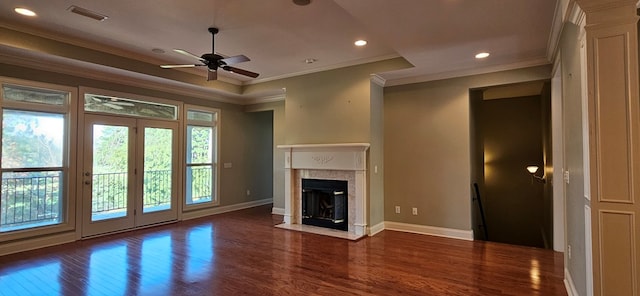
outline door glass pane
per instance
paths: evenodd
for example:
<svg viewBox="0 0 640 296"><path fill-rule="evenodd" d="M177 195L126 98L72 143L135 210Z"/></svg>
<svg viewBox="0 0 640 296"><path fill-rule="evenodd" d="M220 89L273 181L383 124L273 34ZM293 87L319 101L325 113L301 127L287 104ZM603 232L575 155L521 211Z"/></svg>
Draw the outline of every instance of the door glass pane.
<svg viewBox="0 0 640 296"><path fill-rule="evenodd" d="M172 139L173 133L171 129L161 128L145 128L144 135L144 168L143 201L143 213L166 210L171 208L172 185Z"/></svg>
<svg viewBox="0 0 640 296"><path fill-rule="evenodd" d="M115 126L95 124L93 127L93 172L92 195L92 221L124 217L127 213L127 209L129 145L128 141L129 137L129 128L125 126Z"/></svg>

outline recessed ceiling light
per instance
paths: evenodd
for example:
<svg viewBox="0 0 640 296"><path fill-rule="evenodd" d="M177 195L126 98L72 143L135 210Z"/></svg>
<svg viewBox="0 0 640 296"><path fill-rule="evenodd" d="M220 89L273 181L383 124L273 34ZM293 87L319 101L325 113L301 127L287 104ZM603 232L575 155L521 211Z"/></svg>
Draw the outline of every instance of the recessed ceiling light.
<svg viewBox="0 0 640 296"><path fill-rule="evenodd" d="M357 46L364 46L368 43L367 42L366 40L358 40L353 43Z"/></svg>
<svg viewBox="0 0 640 296"><path fill-rule="evenodd" d="M477 59L482 59L486 58L491 54L487 52L482 52L475 55L476 60Z"/></svg>
<svg viewBox="0 0 640 296"><path fill-rule="evenodd" d="M19 14L26 16L30 16L31 17L36 16L36 13L31 10L30 10L26 8L17 7L19 8L15 8L14 11Z"/></svg>
<svg viewBox="0 0 640 296"><path fill-rule="evenodd" d="M154 48L151 50L153 53L160 54L164 54L165 52L165 50L158 48Z"/></svg>
<svg viewBox="0 0 640 296"><path fill-rule="evenodd" d="M311 64L316 62L318 60L314 58L307 58L306 60L305 58L305 63L307 64Z"/></svg>

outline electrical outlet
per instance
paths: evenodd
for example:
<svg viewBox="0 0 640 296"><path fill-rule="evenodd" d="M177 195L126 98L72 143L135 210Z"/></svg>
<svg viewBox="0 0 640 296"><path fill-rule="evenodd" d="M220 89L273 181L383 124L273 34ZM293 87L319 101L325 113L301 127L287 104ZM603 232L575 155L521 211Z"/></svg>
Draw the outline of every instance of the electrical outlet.
<svg viewBox="0 0 640 296"><path fill-rule="evenodd" d="M395 212L396 214L400 214L400 206L395 206Z"/></svg>
<svg viewBox="0 0 640 296"><path fill-rule="evenodd" d="M248 188L246 191L246 195L249 196L251 195L251 192Z"/></svg>
<svg viewBox="0 0 640 296"><path fill-rule="evenodd" d="M567 251L568 259L571 260L571 245L568 245Z"/></svg>
<svg viewBox="0 0 640 296"><path fill-rule="evenodd" d="M570 182L570 174L568 170L566 171L564 171L564 180L566 184L569 184Z"/></svg>
<svg viewBox="0 0 640 296"><path fill-rule="evenodd" d="M412 215L418 215L418 209L415 207L413 207L412 210Z"/></svg>

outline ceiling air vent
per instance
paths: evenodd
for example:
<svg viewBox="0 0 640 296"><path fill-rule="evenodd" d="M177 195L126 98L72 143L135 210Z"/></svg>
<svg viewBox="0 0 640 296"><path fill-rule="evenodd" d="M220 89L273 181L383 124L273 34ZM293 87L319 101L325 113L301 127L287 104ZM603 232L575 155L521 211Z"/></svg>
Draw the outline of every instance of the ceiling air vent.
<svg viewBox="0 0 640 296"><path fill-rule="evenodd" d="M90 18L98 21L102 21L107 20L108 16L97 13L84 8L79 7L74 5L71 5L67 10L82 16Z"/></svg>

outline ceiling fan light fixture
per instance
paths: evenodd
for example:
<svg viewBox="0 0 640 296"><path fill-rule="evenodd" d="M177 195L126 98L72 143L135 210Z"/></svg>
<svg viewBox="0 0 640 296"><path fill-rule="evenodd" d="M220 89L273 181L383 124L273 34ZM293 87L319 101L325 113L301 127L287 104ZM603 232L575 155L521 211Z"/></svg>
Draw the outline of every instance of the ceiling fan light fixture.
<svg viewBox="0 0 640 296"><path fill-rule="evenodd" d="M29 9L22 7L17 7L13 10L17 13L25 16L34 17L38 15L33 11Z"/></svg>

